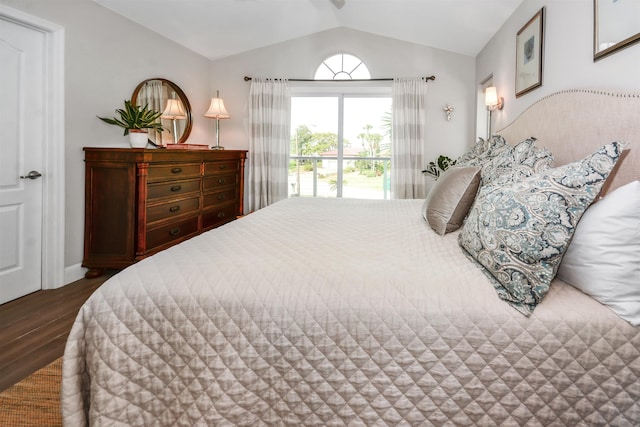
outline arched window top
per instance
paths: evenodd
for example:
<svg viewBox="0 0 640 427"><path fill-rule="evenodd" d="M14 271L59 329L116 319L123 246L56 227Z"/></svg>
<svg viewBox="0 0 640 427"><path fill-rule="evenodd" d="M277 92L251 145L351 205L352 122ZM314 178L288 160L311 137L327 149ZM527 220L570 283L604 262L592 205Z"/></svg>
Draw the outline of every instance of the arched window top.
<svg viewBox="0 0 640 427"><path fill-rule="evenodd" d="M341 53L332 56L324 60L321 65L317 68L314 78L316 80L338 80L361 79L370 79L370 73L367 67L362 60L355 56L348 54Z"/></svg>

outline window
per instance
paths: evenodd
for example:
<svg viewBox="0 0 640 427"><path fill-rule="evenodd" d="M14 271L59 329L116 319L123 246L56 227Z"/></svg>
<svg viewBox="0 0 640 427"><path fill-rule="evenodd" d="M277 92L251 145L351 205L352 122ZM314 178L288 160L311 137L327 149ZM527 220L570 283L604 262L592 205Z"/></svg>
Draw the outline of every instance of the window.
<svg viewBox="0 0 640 427"><path fill-rule="evenodd" d="M292 96L291 139L289 176L289 196L340 197L376 199L389 199L389 176L391 129L391 95L371 94L365 90L358 94L348 93L335 93L318 95Z"/></svg>
<svg viewBox="0 0 640 427"><path fill-rule="evenodd" d="M370 74L366 65L358 58L352 55L346 54L337 54L324 60L321 65L317 68L314 79L319 80L338 80L361 79L370 79Z"/></svg>
<svg viewBox="0 0 640 427"><path fill-rule="evenodd" d="M291 112L291 139L289 173L289 196L370 198L374 199L389 198L389 174L391 138L391 103L390 88L360 86L346 90L345 86L321 90L316 87L303 88L311 93L292 97ZM367 80L371 77L367 67L358 57L342 53L326 58L318 68L315 75L316 80Z"/></svg>
<svg viewBox="0 0 640 427"><path fill-rule="evenodd" d="M389 88L359 86L346 91L343 86L319 92L317 88L306 88L311 94L292 96L291 137L289 174L289 196L372 198L389 198L389 176L391 129L391 100ZM371 77L367 67L358 57L342 53L326 58L316 70L315 80L367 80Z"/></svg>

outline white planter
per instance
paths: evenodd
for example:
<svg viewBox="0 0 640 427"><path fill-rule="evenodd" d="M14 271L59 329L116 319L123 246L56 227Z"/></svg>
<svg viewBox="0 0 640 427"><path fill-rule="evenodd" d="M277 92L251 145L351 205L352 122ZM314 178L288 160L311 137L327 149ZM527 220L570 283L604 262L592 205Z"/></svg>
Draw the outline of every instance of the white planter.
<svg viewBox="0 0 640 427"><path fill-rule="evenodd" d="M129 138L130 144L132 148L145 148L147 144L148 140L148 135L146 131L129 130Z"/></svg>

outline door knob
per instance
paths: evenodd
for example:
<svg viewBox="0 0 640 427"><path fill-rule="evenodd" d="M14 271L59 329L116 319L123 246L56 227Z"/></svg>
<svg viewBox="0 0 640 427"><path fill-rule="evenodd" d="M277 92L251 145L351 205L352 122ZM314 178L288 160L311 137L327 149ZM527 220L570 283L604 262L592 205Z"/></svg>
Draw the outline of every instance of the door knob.
<svg viewBox="0 0 640 427"><path fill-rule="evenodd" d="M19 177L22 179L36 179L42 176L42 174L37 171L30 171L27 175L21 176Z"/></svg>

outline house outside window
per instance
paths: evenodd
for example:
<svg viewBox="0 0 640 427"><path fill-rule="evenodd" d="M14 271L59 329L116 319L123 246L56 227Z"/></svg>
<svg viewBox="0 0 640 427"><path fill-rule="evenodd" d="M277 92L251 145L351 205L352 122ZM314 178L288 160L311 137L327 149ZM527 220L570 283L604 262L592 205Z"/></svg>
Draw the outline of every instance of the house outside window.
<svg viewBox="0 0 640 427"><path fill-rule="evenodd" d="M391 89L389 84L381 85L377 82L366 83L355 82L334 85L322 83L292 88L291 139L289 170L289 197L341 197L375 199L390 199L389 171L391 150ZM316 79L328 80L345 79L369 79L369 72L365 64L353 55L340 54L323 61L316 73Z"/></svg>

